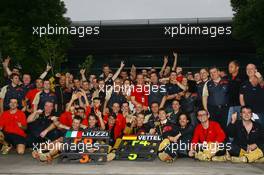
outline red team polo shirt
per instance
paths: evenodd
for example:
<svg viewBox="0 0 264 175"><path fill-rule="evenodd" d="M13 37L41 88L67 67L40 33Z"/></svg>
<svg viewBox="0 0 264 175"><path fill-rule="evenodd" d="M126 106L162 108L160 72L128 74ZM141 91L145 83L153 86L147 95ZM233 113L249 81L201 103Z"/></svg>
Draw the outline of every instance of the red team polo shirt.
<svg viewBox="0 0 264 175"><path fill-rule="evenodd" d="M135 85L133 89L132 88L131 96L134 96L136 101L139 103L140 103L144 106L148 106L148 97L150 89L146 88L143 84L141 88L140 86L142 85Z"/></svg>
<svg viewBox="0 0 264 175"><path fill-rule="evenodd" d="M69 127L72 127L73 117L72 118L72 114L73 113L69 112L65 111L67 112L62 113L59 118L59 121L60 123ZM81 124L86 125L84 126L88 126L88 121L86 117L85 119L83 119Z"/></svg>
<svg viewBox="0 0 264 175"><path fill-rule="evenodd" d="M16 113L12 114L11 115L10 110L8 110L3 113L0 118L0 127L4 129L2 130L7 133L19 135L19 136L26 137L26 135L25 131L18 126L17 122L19 122L25 127L27 126L27 122L26 117L23 111L17 110Z"/></svg>
<svg viewBox="0 0 264 175"><path fill-rule="evenodd" d="M202 126L202 124L198 124L196 128L195 129L194 134L192 139L192 143L197 144L197 143L210 142L217 142L221 143L224 142L225 138L226 137L224 132L218 123L213 121L209 121L209 127L206 129L205 130Z"/></svg>
<svg viewBox="0 0 264 175"><path fill-rule="evenodd" d="M119 113L116 118L116 121L114 131L114 139L115 139L121 136L122 134L122 130L125 129L126 125L126 120L124 116L122 115L124 114ZM103 118L105 125L108 121L108 115L104 115L104 118ZM109 128L110 131L113 128Z"/></svg>
<svg viewBox="0 0 264 175"><path fill-rule="evenodd" d="M33 104L32 104L35 97L37 93L41 91L42 90L40 90L36 88L35 89L29 90L25 97L25 98L29 100L30 102L31 107L33 107Z"/></svg>

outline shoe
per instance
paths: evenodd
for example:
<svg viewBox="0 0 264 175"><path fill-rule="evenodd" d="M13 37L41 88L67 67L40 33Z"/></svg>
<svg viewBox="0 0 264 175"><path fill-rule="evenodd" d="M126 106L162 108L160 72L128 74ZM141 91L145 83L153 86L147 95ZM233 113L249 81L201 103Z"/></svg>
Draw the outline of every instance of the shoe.
<svg viewBox="0 0 264 175"><path fill-rule="evenodd" d="M48 162L48 163L52 161L52 158L49 153L39 153L39 160L43 162Z"/></svg>
<svg viewBox="0 0 264 175"><path fill-rule="evenodd" d="M112 152L108 154L107 155L107 161L111 161L115 159L116 154Z"/></svg>
<svg viewBox="0 0 264 175"><path fill-rule="evenodd" d="M209 161L212 159L210 158L209 158L207 154L203 154L205 153L199 151L199 152L195 154L195 158L201 161Z"/></svg>
<svg viewBox="0 0 264 175"><path fill-rule="evenodd" d="M5 155L9 153L9 152L12 148L12 146L4 145L3 144L1 151L3 155Z"/></svg>
<svg viewBox="0 0 264 175"><path fill-rule="evenodd" d="M257 163L264 163L264 157L261 158L255 161Z"/></svg>
<svg viewBox="0 0 264 175"><path fill-rule="evenodd" d="M246 154L245 155L248 160L249 164L250 163L254 162L262 157L263 157L263 151L262 153L261 149L258 148L256 149L255 150L250 152Z"/></svg>
<svg viewBox="0 0 264 175"><path fill-rule="evenodd" d="M226 151L226 155L225 156L227 161L231 161L231 157L228 151Z"/></svg>
<svg viewBox="0 0 264 175"><path fill-rule="evenodd" d="M162 152L158 154L158 156L160 160L168 163L172 163L173 162L173 158L168 154L164 152Z"/></svg>
<svg viewBox="0 0 264 175"><path fill-rule="evenodd" d="M236 163L247 163L248 161L246 157L245 156L239 157L232 156L231 158L231 162Z"/></svg>
<svg viewBox="0 0 264 175"><path fill-rule="evenodd" d="M223 162L227 161L225 154L224 156L216 156L212 157L212 161L219 162Z"/></svg>
<svg viewBox="0 0 264 175"><path fill-rule="evenodd" d="M170 143L169 139L164 139L160 144L158 150L159 151L163 151Z"/></svg>
<svg viewBox="0 0 264 175"><path fill-rule="evenodd" d="M39 159L39 152L35 150L33 151L32 152L32 157L35 159Z"/></svg>

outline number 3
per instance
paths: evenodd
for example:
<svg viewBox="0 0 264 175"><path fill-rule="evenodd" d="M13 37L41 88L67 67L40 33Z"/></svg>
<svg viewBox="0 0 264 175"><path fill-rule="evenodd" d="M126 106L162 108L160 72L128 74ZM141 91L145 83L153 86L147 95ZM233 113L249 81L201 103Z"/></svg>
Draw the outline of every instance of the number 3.
<svg viewBox="0 0 264 175"><path fill-rule="evenodd" d="M129 154L128 159L131 160L135 160L137 158L137 154Z"/></svg>

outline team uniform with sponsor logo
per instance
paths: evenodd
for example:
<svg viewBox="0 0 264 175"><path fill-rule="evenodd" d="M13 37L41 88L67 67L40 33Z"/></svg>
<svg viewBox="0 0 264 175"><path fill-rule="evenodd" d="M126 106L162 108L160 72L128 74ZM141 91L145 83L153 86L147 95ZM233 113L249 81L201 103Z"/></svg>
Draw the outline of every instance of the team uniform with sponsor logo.
<svg viewBox="0 0 264 175"><path fill-rule="evenodd" d="M175 158L180 157L188 157L189 148L193 133L194 128L193 127L191 124L189 124L184 128L180 128L182 127L175 126L175 130L173 134L171 134L172 137L176 137L178 134L182 134L181 135L177 140L176 142L171 142L168 138L163 140L163 141L161 144L160 149L164 148L162 149L164 150L160 150L159 156L160 160L168 162L173 161Z"/></svg>
<svg viewBox="0 0 264 175"><path fill-rule="evenodd" d="M3 105L4 111L9 109L10 98L11 99L17 99L18 103L18 109L22 109L23 107L23 100L25 95L24 91L22 87L18 85L15 87L14 87L10 84L5 86L1 89L0 97L3 101Z"/></svg>
<svg viewBox="0 0 264 175"><path fill-rule="evenodd" d="M24 144L24 146L26 142L25 137L26 139L26 135L25 131L18 126L18 122L21 123L22 126L26 127L27 125L26 117L24 113L22 111L18 110L13 114L11 114L9 110L7 110L1 115L0 120L0 129L1 127L4 135L4 138L6 142L15 146L19 144Z"/></svg>
<svg viewBox="0 0 264 175"><path fill-rule="evenodd" d="M247 81L243 83L240 90L240 94L243 95L245 103L245 105L249 105L252 109L253 112L257 114L259 118L256 122L259 122L261 125L263 129L264 125L264 106L263 108L264 100L264 86L262 86L258 84L257 86L253 86L249 81Z"/></svg>
<svg viewBox="0 0 264 175"><path fill-rule="evenodd" d="M226 127L227 119L228 115L229 105L229 82L226 80L222 79L217 83L212 80L210 80L205 84L203 92L203 96L208 96L207 105L208 110L210 114L212 120L218 122L224 130Z"/></svg>
<svg viewBox="0 0 264 175"><path fill-rule="evenodd" d="M50 126L53 122L50 118L54 115L45 116L45 114L40 114L37 119L32 122L28 124L28 130L27 145L31 147L39 143L42 143L49 140L53 141L60 137L62 133L61 132L61 131L56 128L52 130L43 138L40 135L42 131L43 131Z"/></svg>
<svg viewBox="0 0 264 175"><path fill-rule="evenodd" d="M166 83L166 89L167 95L177 94L183 91L177 84L168 83L167 85ZM171 105L173 101L173 99L171 100L167 100L165 104L165 106L166 110L171 111L172 109L171 110Z"/></svg>
<svg viewBox="0 0 264 175"><path fill-rule="evenodd" d="M145 87L148 87L144 85L135 85L133 89L132 88L131 96L134 96L136 101L139 103L140 103L144 106L148 107L148 99L149 95L148 92L149 94L149 89Z"/></svg>
<svg viewBox="0 0 264 175"><path fill-rule="evenodd" d="M224 144L226 137L225 133L221 127L217 122L213 121L209 121L209 125L206 129L201 125L203 124L198 124L195 129L191 144L192 144L192 146L196 148L197 149L195 149L197 153L195 157L200 160L204 160L208 161L211 160L214 155L217 156L221 156L225 154L225 149L219 150L217 144Z"/></svg>
<svg viewBox="0 0 264 175"><path fill-rule="evenodd" d="M34 106L37 105L37 109L42 109L43 111L45 103L48 101L53 102L53 104L57 104L57 98L55 94L51 92L45 93L47 92L41 91L43 92L39 92L38 95L37 93L33 101L33 104Z"/></svg>
<svg viewBox="0 0 264 175"><path fill-rule="evenodd" d="M245 157L248 159L244 159L245 161L252 162L256 161L261 158L263 158L264 148L264 130L259 123L252 121L253 126L249 133L248 133L241 120L237 120L234 124L230 123L228 126L227 131L229 136L233 138L234 138L231 145L231 149L228 151L230 155L236 157L241 158L241 161L243 161L243 157ZM248 146L252 144L256 144L257 148L251 152L247 152Z"/></svg>

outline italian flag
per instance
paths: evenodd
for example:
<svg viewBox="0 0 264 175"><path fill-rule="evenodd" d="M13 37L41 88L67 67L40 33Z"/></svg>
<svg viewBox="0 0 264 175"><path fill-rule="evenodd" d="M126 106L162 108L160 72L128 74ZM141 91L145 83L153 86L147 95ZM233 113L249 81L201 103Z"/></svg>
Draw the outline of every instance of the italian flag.
<svg viewBox="0 0 264 175"><path fill-rule="evenodd" d="M77 138L75 137L80 138L82 137L82 131L67 131L66 134L66 138Z"/></svg>

